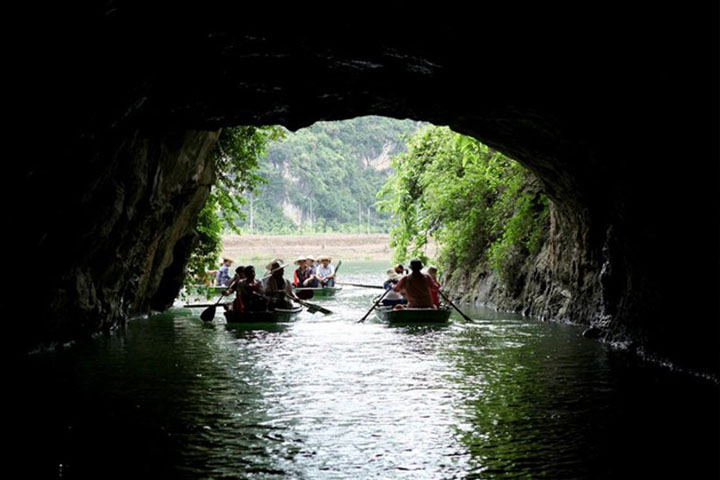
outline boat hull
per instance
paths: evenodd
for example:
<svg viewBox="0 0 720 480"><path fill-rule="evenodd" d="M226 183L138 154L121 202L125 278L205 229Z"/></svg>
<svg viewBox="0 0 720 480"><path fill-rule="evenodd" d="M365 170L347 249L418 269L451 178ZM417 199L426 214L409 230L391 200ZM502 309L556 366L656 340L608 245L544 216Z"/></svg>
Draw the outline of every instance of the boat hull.
<svg viewBox="0 0 720 480"><path fill-rule="evenodd" d="M231 310L224 313L227 323L269 323L290 321L302 311L303 307L297 307L290 309L277 309L269 311L249 312L237 313Z"/></svg>
<svg viewBox="0 0 720 480"><path fill-rule="evenodd" d="M293 288L296 295L301 292L312 292L313 294L312 298L319 298L332 297L343 288L341 287L332 287L310 288Z"/></svg>
<svg viewBox="0 0 720 480"><path fill-rule="evenodd" d="M444 323L448 321L452 310L448 308L433 309L419 308L406 308L393 311L393 307L386 307L377 307L375 311L378 317L382 320L391 323Z"/></svg>

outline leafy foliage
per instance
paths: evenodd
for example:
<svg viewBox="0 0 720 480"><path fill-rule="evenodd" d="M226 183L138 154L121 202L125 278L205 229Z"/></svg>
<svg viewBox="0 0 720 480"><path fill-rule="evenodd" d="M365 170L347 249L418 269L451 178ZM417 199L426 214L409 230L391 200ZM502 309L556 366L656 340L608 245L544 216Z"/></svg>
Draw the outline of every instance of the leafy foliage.
<svg viewBox="0 0 720 480"><path fill-rule="evenodd" d="M200 213L196 228L199 237L187 265L187 269L189 277L186 283L193 284L198 284L203 283L203 276L207 270L217 267L216 263L222 246L222 240L221 236L222 228L222 224L218 212L218 201L215 193L211 193L203 208Z"/></svg>
<svg viewBox="0 0 720 480"><path fill-rule="evenodd" d="M259 160L265 153L268 142L281 139L285 132L280 128L274 126L268 127L244 126L222 130L213 154L217 180L199 216L196 229L200 237L189 260L187 269L189 277L187 283L191 284L201 282L206 271L217 268L217 262L222 246L221 235L224 227L237 231L235 224L236 216L242 216L241 206L246 203L245 197L266 181L258 174Z"/></svg>
<svg viewBox="0 0 720 480"><path fill-rule="evenodd" d="M240 206L247 204L246 196L256 190L259 185L268 181L258 173L259 167L259 159L265 155L268 143L283 138L285 134L285 130L277 126L264 127L242 126L223 130L217 143L214 155L217 177L217 181L213 191L219 207L220 218L229 229L239 233L236 224L236 218L245 218Z"/></svg>
<svg viewBox="0 0 720 480"><path fill-rule="evenodd" d="M415 132L420 122L369 116L338 122L320 122L293 133L287 132L285 138L269 144L266 160L262 162L257 174L267 181L258 186L252 205L245 205L241 210L246 214L235 219L236 224L242 231L259 233L366 232L387 232L389 228L389 215L379 212L375 205L377 192L390 174L389 156L405 149L404 137ZM249 221L252 214L252 229Z"/></svg>
<svg viewBox="0 0 720 480"><path fill-rule="evenodd" d="M418 257L428 262L424 247L432 236L440 245L438 262L452 269L485 261L505 280L510 280L518 259L538 253L548 224L548 199L533 186L534 177L519 164L476 140L453 132L447 127L428 126L420 130L407 141L407 151L394 157L392 163L395 172L378 193L380 209L392 213L395 225L391 232L391 245L395 250L395 261L403 262L409 257Z"/></svg>

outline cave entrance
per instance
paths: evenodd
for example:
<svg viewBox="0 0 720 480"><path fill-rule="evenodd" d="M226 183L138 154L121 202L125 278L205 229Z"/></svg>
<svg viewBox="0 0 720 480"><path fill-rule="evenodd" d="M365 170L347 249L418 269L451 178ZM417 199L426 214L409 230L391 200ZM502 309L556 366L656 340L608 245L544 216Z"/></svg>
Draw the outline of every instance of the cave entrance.
<svg viewBox="0 0 720 480"><path fill-rule="evenodd" d="M207 237L221 257L232 259L236 265L254 265L259 272L272 259L280 259L289 264L301 257L327 255L339 261L377 261L379 275L392 264L405 263L415 257L438 266L442 277L476 301L474 282L463 281L471 270L483 269L503 296L503 300L515 298L522 292L527 274L545 241L549 226L549 204L533 174L510 158L468 136L424 122L369 116L340 121L320 122L294 132L281 127L235 127L222 131L216 154L218 179L197 230L207 232L224 225L221 238ZM195 252L210 251L202 242ZM204 267L211 271L213 266L206 257ZM195 254L190 267L200 265ZM190 272L197 278L201 271Z"/></svg>

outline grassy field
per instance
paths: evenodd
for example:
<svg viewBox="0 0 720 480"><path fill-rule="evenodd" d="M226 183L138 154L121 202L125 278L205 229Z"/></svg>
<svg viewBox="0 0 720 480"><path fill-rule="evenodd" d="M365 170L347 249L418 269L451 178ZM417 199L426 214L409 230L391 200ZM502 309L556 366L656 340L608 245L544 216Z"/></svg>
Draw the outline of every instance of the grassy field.
<svg viewBox="0 0 720 480"><path fill-rule="evenodd" d="M317 234L315 235L227 235L223 237L223 254L231 257L241 263L267 262L275 258L279 258L289 263L293 262L298 256L311 256L316 257L322 254L331 256L334 262L340 259L349 260L384 261L390 262L392 255L392 251L389 246L389 234L371 234L367 235L353 234ZM434 244L427 249L430 256L434 256Z"/></svg>

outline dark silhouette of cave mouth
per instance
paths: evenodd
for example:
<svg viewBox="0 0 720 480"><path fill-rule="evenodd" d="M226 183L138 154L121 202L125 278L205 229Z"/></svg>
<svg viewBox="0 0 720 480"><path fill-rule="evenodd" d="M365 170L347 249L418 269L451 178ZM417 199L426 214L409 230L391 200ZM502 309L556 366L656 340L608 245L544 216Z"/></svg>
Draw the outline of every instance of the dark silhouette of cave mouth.
<svg viewBox="0 0 720 480"><path fill-rule="evenodd" d="M397 22L379 31L368 28L364 15L334 22L273 19L270 23L245 14L233 26L222 29L224 10L194 19L190 12L149 11L136 5L109 5L100 10L61 11L52 26L38 25L33 64L20 70L27 78L20 92L31 92L33 108L51 128L20 166L21 191L35 192L24 205L24 212L42 212L41 222L22 212L14 223L25 234L17 252L30 245L37 257L50 259L50 268L33 301L40 305L39 321L17 326L22 349L44 338L63 338L113 325L129 316L166 306L179 289L178 279L193 240L192 225L215 174L207 158L221 126L282 124L295 129L315 122L369 115L421 119L473 137L511 157L533 171L554 203L548 269L533 280L549 294L573 298L564 312L547 310L545 316L597 326L609 340L625 340L646 354L691 367L717 371L718 323L718 259L717 72L701 72L701 64L681 52L709 53L716 65L717 41L705 38L694 12L655 12L657 22L647 22L647 11L600 12L571 24L546 11L506 17L499 7L485 18L514 18L512 35L506 22L483 22L480 35L477 20L455 15ZM677 26L694 26L679 38L666 35L669 22ZM698 225L687 212L703 211L706 221Z"/></svg>

